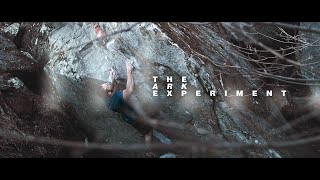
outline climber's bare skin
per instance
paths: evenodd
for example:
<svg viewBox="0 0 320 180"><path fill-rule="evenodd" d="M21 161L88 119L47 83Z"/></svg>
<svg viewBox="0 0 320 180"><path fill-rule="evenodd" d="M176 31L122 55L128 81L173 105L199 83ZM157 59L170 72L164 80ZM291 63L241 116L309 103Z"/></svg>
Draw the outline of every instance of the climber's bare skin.
<svg viewBox="0 0 320 180"><path fill-rule="evenodd" d="M95 30L97 37L98 38L102 39L102 42L105 46L106 42L106 38L107 34L103 30L99 24L100 23L95 22L94 25Z"/></svg>
<svg viewBox="0 0 320 180"><path fill-rule="evenodd" d="M101 85L102 88L106 91L107 91L107 95L111 98L114 93L116 89L117 85L115 78L116 77L116 73L115 69L111 69L112 82L108 82Z"/></svg>

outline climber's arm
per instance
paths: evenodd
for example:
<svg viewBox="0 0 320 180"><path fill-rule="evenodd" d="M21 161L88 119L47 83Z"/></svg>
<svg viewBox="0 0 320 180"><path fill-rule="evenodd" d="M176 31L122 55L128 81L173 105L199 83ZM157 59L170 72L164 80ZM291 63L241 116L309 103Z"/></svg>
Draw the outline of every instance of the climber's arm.
<svg viewBox="0 0 320 180"><path fill-rule="evenodd" d="M127 65L127 81L126 88L127 89L123 90L123 96L125 97L123 97L125 101L129 101L128 100L130 96L133 92L134 88L134 83L133 76L132 71L133 73L133 67L129 62Z"/></svg>
<svg viewBox="0 0 320 180"><path fill-rule="evenodd" d="M116 74L115 70L112 70L111 74L112 78L111 85L113 91L115 91L117 86L117 83L115 79L116 75Z"/></svg>

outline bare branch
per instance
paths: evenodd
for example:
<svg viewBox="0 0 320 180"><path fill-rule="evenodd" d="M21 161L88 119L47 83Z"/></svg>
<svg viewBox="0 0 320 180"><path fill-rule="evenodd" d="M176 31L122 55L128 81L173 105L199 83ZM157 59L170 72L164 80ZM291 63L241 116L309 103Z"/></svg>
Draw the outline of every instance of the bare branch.
<svg viewBox="0 0 320 180"><path fill-rule="evenodd" d="M280 27L292 29L297 30L308 32L320 34L320 29L316 28L308 28L295 25L288 24L284 23L272 22L254 22L257 24L262 24L268 26Z"/></svg>
<svg viewBox="0 0 320 180"><path fill-rule="evenodd" d="M185 152L189 151L194 152L216 152L217 150L241 148L242 149L251 149L282 148L286 148L294 146L302 145L314 142L318 142L320 139L320 135L317 136L289 141L275 142L271 142L260 144L252 144L232 142L212 142L214 143L200 141L196 142L189 142L185 141L181 142L177 142L172 144L151 144L147 145L138 143L139 144L114 144L94 143L88 142L88 143L77 141L72 141L57 139L53 139L45 137L40 137L29 135L21 135L0 129L0 136L7 139L18 140L23 139L27 141L41 144L54 145L67 147L72 148L82 148L86 150L102 150L107 152L122 151L133 151L138 152L151 150L166 151L174 151L182 148Z"/></svg>
<svg viewBox="0 0 320 180"><path fill-rule="evenodd" d="M240 30L234 27L227 23L223 23L223 25L229 29L233 30L233 31L241 33L241 34L253 43L258 45L271 53L280 59L281 59L287 62L296 66L301 66L301 64L285 57L271 48L256 40L256 39L249 35L243 32L243 30Z"/></svg>

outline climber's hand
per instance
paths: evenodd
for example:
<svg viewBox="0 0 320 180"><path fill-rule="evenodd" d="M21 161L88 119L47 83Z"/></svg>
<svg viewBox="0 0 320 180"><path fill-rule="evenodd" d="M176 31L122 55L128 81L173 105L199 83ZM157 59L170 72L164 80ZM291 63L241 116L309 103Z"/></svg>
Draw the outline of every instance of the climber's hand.
<svg viewBox="0 0 320 180"><path fill-rule="evenodd" d="M117 75L116 76L116 71L113 71L112 74L112 78L115 79Z"/></svg>
<svg viewBox="0 0 320 180"><path fill-rule="evenodd" d="M106 36L106 34L102 29L98 23L94 23L94 25L97 37L100 38L102 38Z"/></svg>
<svg viewBox="0 0 320 180"><path fill-rule="evenodd" d="M116 72L114 68L112 68L110 73L111 73L112 78L115 79L116 77Z"/></svg>
<svg viewBox="0 0 320 180"><path fill-rule="evenodd" d="M128 73L132 73L134 67L133 66L131 63L126 63L127 71Z"/></svg>

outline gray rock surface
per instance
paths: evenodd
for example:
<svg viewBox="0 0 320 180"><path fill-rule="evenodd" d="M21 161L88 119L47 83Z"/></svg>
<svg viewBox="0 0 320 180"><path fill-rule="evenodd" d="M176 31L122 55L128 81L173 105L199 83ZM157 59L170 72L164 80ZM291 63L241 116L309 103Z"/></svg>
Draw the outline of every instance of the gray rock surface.
<svg viewBox="0 0 320 180"><path fill-rule="evenodd" d="M302 51L301 52L301 60L303 64L307 64L306 68L302 69L301 71L302 75L306 78L315 79L320 79L320 61L319 57L320 51L318 47L319 45L319 39L318 34L303 32L301 32L301 37L302 41L301 43L304 47ZM302 26L308 28L319 28L320 26L319 22L304 22L303 24L302 22ZM314 95L320 96L320 86L312 86L311 89Z"/></svg>

